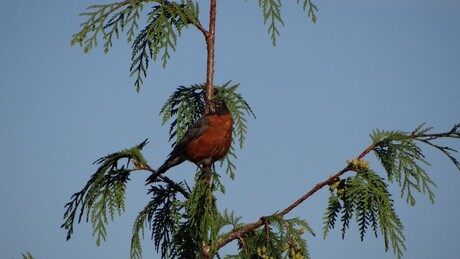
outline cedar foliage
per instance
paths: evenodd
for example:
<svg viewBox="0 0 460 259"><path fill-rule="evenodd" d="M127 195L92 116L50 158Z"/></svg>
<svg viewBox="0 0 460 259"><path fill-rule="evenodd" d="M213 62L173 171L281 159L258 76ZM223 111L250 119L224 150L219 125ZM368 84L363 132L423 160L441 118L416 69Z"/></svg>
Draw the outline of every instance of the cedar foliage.
<svg viewBox="0 0 460 259"><path fill-rule="evenodd" d="M371 134L372 143L358 156L350 161L334 175L319 183L286 208L251 223L242 223L240 218L227 209L219 211L215 191L226 192L218 172L223 167L232 180L236 172L235 159L235 146L242 148L244 144L248 117L255 116L250 106L237 91L240 84L225 83L221 86L215 86L207 74L207 83L178 87L166 101L160 112L164 126L169 123L169 135L173 145L183 136L187 128L204 113L207 99L206 91L213 90L212 95L225 100L234 119L234 139L231 149L219 166L212 166L211 182L204 181L200 167L196 172L195 183L191 186L184 181L176 182L165 176L160 176L155 183L148 186L148 194L152 198L139 213L133 224L130 258L141 258L143 253L141 242L146 230L150 231L154 249L164 258L210 258L219 255L219 249L233 241L238 242L238 254L227 256L235 258L310 258L306 238L316 235L305 219L286 217L289 212L325 186L329 186L330 194L324 216L323 238L340 222L342 238L348 233L351 220L356 220L361 240L369 233L383 238L385 251L391 249L400 259L405 249L404 227L393 206L393 197L388 190L389 184L397 184L401 190L400 194L410 206L415 204L414 192L425 194L434 203L434 183L423 167L429 165L419 144L423 143L442 152L460 171L460 164L453 154L457 150L435 143L439 139L460 139L460 124L455 125L450 131L430 134L431 129L422 124L412 132L376 130ZM150 61L160 61L165 68L184 29L195 28L202 32L208 41L211 32L203 27L199 18L200 9L197 1L185 0L178 1L158 0L127 0L119 2L89 6L87 12L80 14L87 19L81 25L81 30L72 36L71 45L79 44L85 53L96 47L99 40L103 41L103 49L107 53L113 45L113 40L125 35L132 48L130 73L135 79L134 86L138 92L147 74ZM97 246L107 237L107 223L125 211L125 191L132 172L142 170L154 172L142 153L142 149L148 144L146 140L134 147L110 154L94 161L98 167L82 190L73 194L65 206L64 221L61 227L67 230L67 240L72 237L75 224L84 219L92 224ZM281 13L282 0L258 0L264 22L268 27L268 33L274 46L280 34L279 27L284 25ZM296 1L314 24L317 19L317 7L310 0ZM383 167L371 169L369 162L362 159L373 151Z"/></svg>

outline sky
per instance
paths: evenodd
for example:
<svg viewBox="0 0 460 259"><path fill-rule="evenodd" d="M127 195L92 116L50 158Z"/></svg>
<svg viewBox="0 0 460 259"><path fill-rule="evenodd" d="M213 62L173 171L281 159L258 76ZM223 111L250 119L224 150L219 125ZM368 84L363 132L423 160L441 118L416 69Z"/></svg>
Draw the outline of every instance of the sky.
<svg viewBox="0 0 460 259"><path fill-rule="evenodd" d="M237 149L235 181L222 172L222 180L227 189L225 195L217 194L219 209L233 210L246 224L283 209L320 182L344 167L347 159L355 158L372 142L368 135L375 129L411 131L424 122L436 132L449 131L460 119L459 105L460 89L460 2L454 0L314 1L319 8L317 24L312 24L295 1L284 1L282 12L285 26L281 28L277 46L273 47L256 0L248 1L218 1L215 85L221 85L229 81L240 84L239 91L249 103L258 118L248 118L248 129L244 149ZM124 38L117 41L107 56L100 47L84 55L81 47L69 45L71 38L84 20L79 15L89 5L101 3L94 0L74 1L24 1L5 1L0 18L0 160L2 167L0 186L0 258L21 258L21 253L30 252L37 258L128 258L133 220L149 199L144 182L149 173L139 172L132 176L127 189L126 212L109 223L107 241L97 248L89 222L76 225L72 240L66 241L66 232L62 228L64 207L72 194L80 190L97 168L92 162L107 154L131 147L149 137L150 143L143 151L152 168L160 165L169 153L168 126L163 126L158 114L164 102L177 86L201 83L205 80L205 48L201 33L192 28L184 31L166 69L153 62L140 93L135 92L134 79L129 76L131 49ZM425 195L416 195L417 203L413 208L400 199L398 185L391 185L397 212L405 226L406 246L405 258L457 258L460 209L458 205L460 173L446 157L425 146L426 159L432 164L425 168L437 185L435 205ZM316 237L306 236L312 258L394 258L393 252L384 252L383 238L369 234L360 242L356 225L352 225L344 241L339 228L333 229L326 239L322 238L322 218L326 208L329 191L325 187L288 215L306 219L316 232ZM192 179L194 170L191 164L185 163L167 172L174 180ZM144 258L159 258L147 232L143 242ZM385 175L374 156L365 157L378 173ZM207 17L207 1L200 1L203 24ZM460 150L460 141L448 140L440 143ZM236 244L232 242L222 253L236 253Z"/></svg>

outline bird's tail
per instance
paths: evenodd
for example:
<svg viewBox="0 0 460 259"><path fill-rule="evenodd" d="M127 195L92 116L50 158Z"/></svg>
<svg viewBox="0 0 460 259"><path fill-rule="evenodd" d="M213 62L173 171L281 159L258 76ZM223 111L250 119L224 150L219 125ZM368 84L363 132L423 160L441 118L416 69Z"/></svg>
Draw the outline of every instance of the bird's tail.
<svg viewBox="0 0 460 259"><path fill-rule="evenodd" d="M157 170L148 177L146 181L146 185L151 184L155 182L156 182L157 178L168 170L171 167L167 167L167 164L165 163Z"/></svg>
<svg viewBox="0 0 460 259"><path fill-rule="evenodd" d="M158 174L158 171L156 171L150 175L146 180L146 185L148 185L154 183L160 174Z"/></svg>
<svg viewBox="0 0 460 259"><path fill-rule="evenodd" d="M156 182L158 177L163 174L172 167L173 167L183 162L185 160L183 160L178 157L174 158L170 158L165 161L163 165L159 167L156 171L149 176L146 181L146 185Z"/></svg>

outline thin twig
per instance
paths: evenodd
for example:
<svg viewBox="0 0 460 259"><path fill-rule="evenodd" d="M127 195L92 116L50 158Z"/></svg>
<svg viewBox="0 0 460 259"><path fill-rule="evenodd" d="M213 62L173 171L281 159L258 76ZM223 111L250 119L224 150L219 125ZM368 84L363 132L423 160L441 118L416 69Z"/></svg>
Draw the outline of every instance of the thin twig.
<svg viewBox="0 0 460 259"><path fill-rule="evenodd" d="M248 256L248 252L246 244L244 240L241 236L236 237L238 238L241 243L244 250L246 256Z"/></svg>

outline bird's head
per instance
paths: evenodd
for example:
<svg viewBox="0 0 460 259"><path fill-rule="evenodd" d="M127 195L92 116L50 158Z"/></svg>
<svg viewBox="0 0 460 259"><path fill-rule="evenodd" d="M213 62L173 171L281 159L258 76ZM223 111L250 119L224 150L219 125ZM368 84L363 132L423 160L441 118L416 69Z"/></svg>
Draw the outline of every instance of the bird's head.
<svg viewBox="0 0 460 259"><path fill-rule="evenodd" d="M226 104L224 100L222 99L214 99L209 102L209 114L225 115L230 113Z"/></svg>

